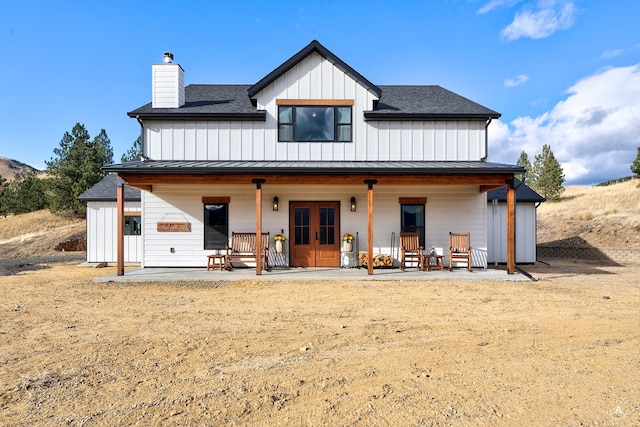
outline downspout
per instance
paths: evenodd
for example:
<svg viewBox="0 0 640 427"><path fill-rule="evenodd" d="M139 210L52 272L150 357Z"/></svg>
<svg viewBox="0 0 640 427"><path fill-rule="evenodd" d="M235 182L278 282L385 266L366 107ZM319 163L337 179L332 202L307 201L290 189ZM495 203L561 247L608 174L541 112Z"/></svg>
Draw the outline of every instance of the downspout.
<svg viewBox="0 0 640 427"><path fill-rule="evenodd" d="M493 120L489 117L486 122L485 125L485 149L484 153L485 155L479 161L486 162L488 155L488 127L492 121Z"/></svg>

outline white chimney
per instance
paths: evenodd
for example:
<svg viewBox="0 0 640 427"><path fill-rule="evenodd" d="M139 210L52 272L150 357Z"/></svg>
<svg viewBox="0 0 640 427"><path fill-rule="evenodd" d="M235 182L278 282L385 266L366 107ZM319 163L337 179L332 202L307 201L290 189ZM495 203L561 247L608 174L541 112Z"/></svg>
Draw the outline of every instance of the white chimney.
<svg viewBox="0 0 640 427"><path fill-rule="evenodd" d="M164 63L152 65L152 108L179 108L185 104L184 85L184 71L179 64L173 64L173 54L169 52L164 52Z"/></svg>

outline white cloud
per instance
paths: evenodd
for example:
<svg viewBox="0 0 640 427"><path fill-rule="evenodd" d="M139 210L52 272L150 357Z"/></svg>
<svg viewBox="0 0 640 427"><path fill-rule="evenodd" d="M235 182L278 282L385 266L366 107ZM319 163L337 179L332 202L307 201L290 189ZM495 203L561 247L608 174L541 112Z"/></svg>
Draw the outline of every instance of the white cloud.
<svg viewBox="0 0 640 427"><path fill-rule="evenodd" d="M518 86L524 83L529 80L530 76L523 74L519 74L516 79L508 79L504 81L504 86L509 88Z"/></svg>
<svg viewBox="0 0 640 427"><path fill-rule="evenodd" d="M477 11L478 14L484 14L496 9L504 7L512 7L523 0L491 0Z"/></svg>
<svg viewBox="0 0 640 427"><path fill-rule="evenodd" d="M513 21L501 31L501 36L508 41L513 41L523 37L535 39L539 39L547 37L559 30L567 29L573 25L575 16L577 9L572 1L562 0L542 0L535 3L535 5L526 4L516 15Z"/></svg>
<svg viewBox="0 0 640 427"><path fill-rule="evenodd" d="M550 110L536 117L519 117L507 124L497 121L492 124L489 132L491 161L514 164L521 152L526 151L531 161L540 152L544 144L550 145L555 157L563 167L567 184L588 184L631 175L630 166L637 155L637 148L640 143L640 64L626 67L608 68L581 80L567 90L567 98L559 102Z"/></svg>
<svg viewBox="0 0 640 427"><path fill-rule="evenodd" d="M609 59L614 58L623 54L625 52L621 49L611 49L606 51L600 56L604 59Z"/></svg>

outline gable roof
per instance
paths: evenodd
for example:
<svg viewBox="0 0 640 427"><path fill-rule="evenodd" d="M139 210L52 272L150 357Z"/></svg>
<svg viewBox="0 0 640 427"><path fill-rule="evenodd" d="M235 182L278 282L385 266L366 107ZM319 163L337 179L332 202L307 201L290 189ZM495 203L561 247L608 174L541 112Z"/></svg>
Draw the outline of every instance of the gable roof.
<svg viewBox="0 0 640 427"><path fill-rule="evenodd" d="M266 121L266 110L257 110L252 101L254 96L309 55L315 52L322 56L378 97L379 101L375 102L373 110L364 112L365 120L481 120L499 118L501 114L437 85L394 85L376 86L349 66L315 40L293 56L254 85L192 84L185 87L185 104L179 108L152 108L151 102L127 113L129 117L143 119L196 120L233 120Z"/></svg>
<svg viewBox="0 0 640 427"><path fill-rule="evenodd" d="M381 90L335 55L316 40L313 41L281 65L248 89L248 95L251 99L262 90L292 68L302 60L312 53L317 53L323 57L354 80L378 97L381 95Z"/></svg>
<svg viewBox="0 0 640 427"><path fill-rule="evenodd" d="M99 182L76 198L82 202L97 201L117 201L117 186L122 184L124 181L115 174L108 174ZM124 197L125 201L141 201L141 190L132 187L125 186Z"/></svg>
<svg viewBox="0 0 640 427"><path fill-rule="evenodd" d="M528 202L532 203L543 202L547 200L531 188L525 184L520 185L521 181L515 178L515 186L518 187L516 191L516 202ZM497 189L491 190L487 193L487 200L490 201L495 199L499 202L507 202L507 187L502 187Z"/></svg>
<svg viewBox="0 0 640 427"><path fill-rule="evenodd" d="M452 119L478 119L499 118L501 114L437 85L418 86L414 85L404 85L400 86L380 86L382 95L374 111L364 111L364 119L371 120Z"/></svg>
<svg viewBox="0 0 640 427"><path fill-rule="evenodd" d="M165 118L191 120L195 119L224 120L249 120L264 121L267 113L263 110L257 110L252 104L247 92L249 85L222 85L192 84L185 87L185 105L179 108L153 108L151 102L137 109L127 113L129 117L152 118L160 119Z"/></svg>

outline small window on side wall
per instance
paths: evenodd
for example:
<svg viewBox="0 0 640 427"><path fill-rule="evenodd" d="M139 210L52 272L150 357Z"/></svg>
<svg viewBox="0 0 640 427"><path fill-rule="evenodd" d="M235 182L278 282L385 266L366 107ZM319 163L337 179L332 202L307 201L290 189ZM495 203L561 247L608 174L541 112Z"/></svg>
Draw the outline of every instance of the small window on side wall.
<svg viewBox="0 0 640 427"><path fill-rule="evenodd" d="M131 235L135 236L137 235L141 235L141 215L138 214L134 215L127 215L125 211L124 224L124 235Z"/></svg>

